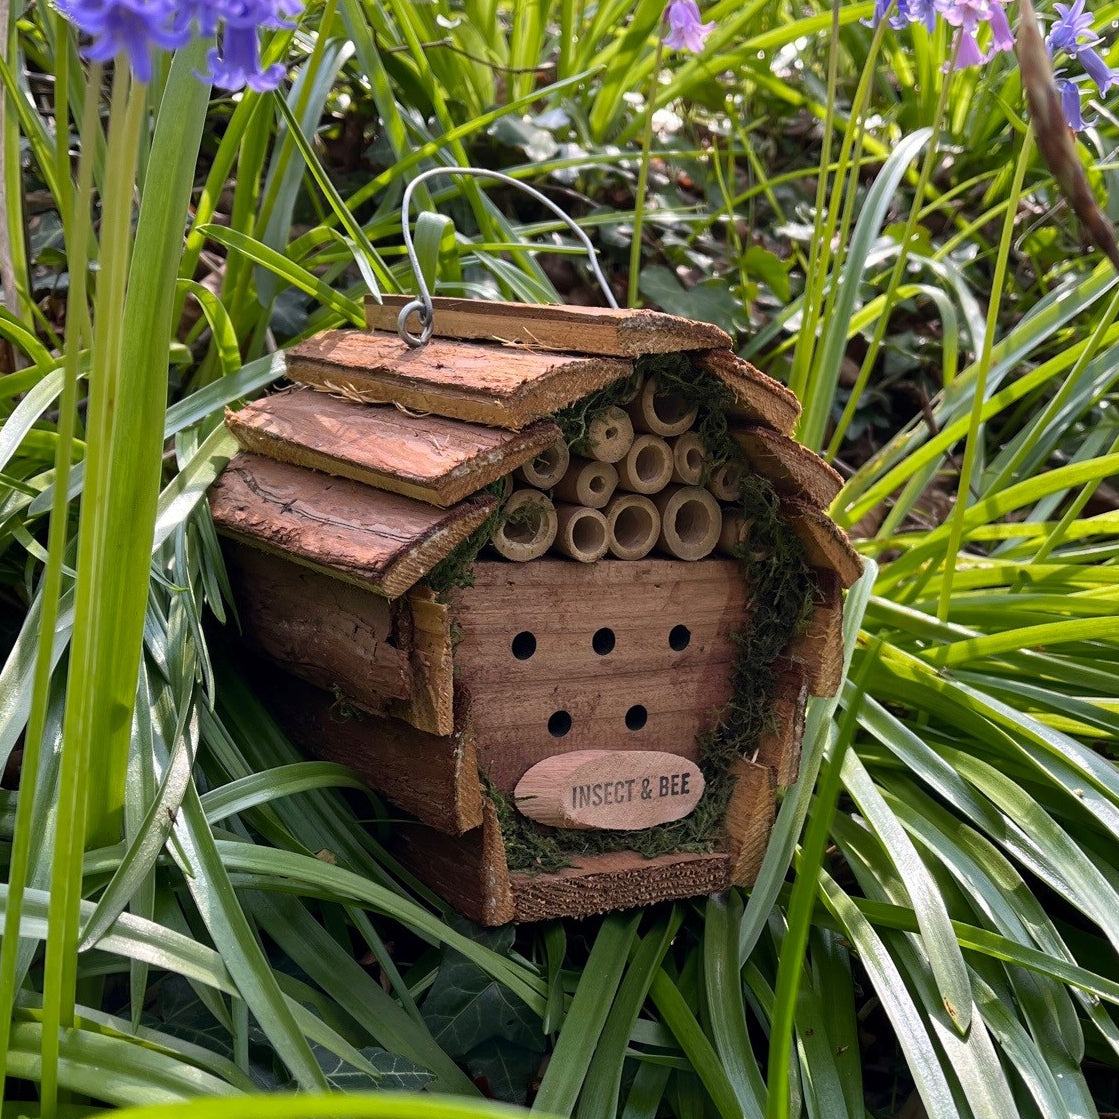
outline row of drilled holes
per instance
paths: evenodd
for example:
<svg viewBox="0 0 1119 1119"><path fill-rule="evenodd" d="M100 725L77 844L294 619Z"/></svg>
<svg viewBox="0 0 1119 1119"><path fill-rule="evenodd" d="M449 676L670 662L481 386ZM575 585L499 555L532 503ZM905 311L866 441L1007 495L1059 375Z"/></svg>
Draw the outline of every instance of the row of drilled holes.
<svg viewBox="0 0 1119 1119"><path fill-rule="evenodd" d="M565 710L558 710L550 716L547 726L549 733L554 737L563 737L571 730L573 722L571 715ZM628 709L625 716L625 726L631 731L639 731L645 727L648 717L648 713L645 705L635 704Z"/></svg>
<svg viewBox="0 0 1119 1119"><path fill-rule="evenodd" d="M522 631L514 636L511 642L511 650L514 657L519 660L529 660L537 650L537 639L531 631ZM600 656L605 656L612 652L616 643L615 632L606 626L596 631L592 637L591 644L593 651ZM668 636L669 647L675 651L681 651L687 648L691 639L691 633L687 626L681 624L673 627Z"/></svg>

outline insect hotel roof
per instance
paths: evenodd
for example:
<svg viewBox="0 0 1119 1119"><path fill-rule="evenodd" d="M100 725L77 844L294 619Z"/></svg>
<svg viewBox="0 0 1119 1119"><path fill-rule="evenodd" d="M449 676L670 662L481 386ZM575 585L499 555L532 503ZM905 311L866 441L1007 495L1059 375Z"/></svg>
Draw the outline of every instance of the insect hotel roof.
<svg viewBox="0 0 1119 1119"><path fill-rule="evenodd" d="M862 570L858 555L824 511L839 489L836 473L790 437L800 408L789 391L734 355L729 337L715 326L658 313L436 299L433 341L413 350L394 333L402 296L367 305L368 331L326 331L287 353L288 377L300 386L259 400L226 418L242 449L210 492L214 522L231 543L231 567L244 628L256 645L300 680L276 689L275 706L296 737L355 767L393 802L428 826L400 829L404 855L465 912L486 924L583 913L711 890L753 878L773 811L773 785L795 779L805 697L834 692L841 672L840 593ZM656 558L579 564L551 557L520 565L476 556L469 544L496 524L503 478L528 476L562 440L555 414L624 380L650 355L687 354L693 370L726 386L728 430L746 470L766 481L812 572L813 608L808 622L782 653L770 699L776 726L737 767L721 850L670 853L649 859L624 849L593 855L545 875L509 869L500 802L533 763L552 753L614 746L608 715L643 671L655 685L626 711L625 747L699 757L692 742L729 698L735 634L754 608L737 560ZM613 677L569 652L584 629L632 651L625 675ZM651 619L666 618L685 601L688 651L674 645L671 688L656 683L669 651L650 636ZM437 595L428 582L463 554L474 584ZM571 735L546 720L564 678L580 686L563 703ZM552 654L535 643L546 632L561 638ZM515 644L532 639L527 657Z"/></svg>

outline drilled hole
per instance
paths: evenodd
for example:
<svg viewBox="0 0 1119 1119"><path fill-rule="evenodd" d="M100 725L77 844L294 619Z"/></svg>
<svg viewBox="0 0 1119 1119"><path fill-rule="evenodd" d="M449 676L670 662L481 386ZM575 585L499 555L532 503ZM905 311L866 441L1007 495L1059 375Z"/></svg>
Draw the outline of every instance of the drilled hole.
<svg viewBox="0 0 1119 1119"><path fill-rule="evenodd" d="M637 731L642 729L646 725L648 717L648 712L644 705L637 704L632 706L626 713L625 718L625 723L627 728L632 731Z"/></svg>
<svg viewBox="0 0 1119 1119"><path fill-rule="evenodd" d="M673 627L670 632L668 639L670 647L676 651L681 651L688 647L691 639L691 633L687 626L680 624Z"/></svg>
<svg viewBox="0 0 1119 1119"><path fill-rule="evenodd" d="M600 494L604 492L606 488L606 479L600 475L593 475L588 484L590 491L595 494Z"/></svg>
<svg viewBox="0 0 1119 1119"><path fill-rule="evenodd" d="M634 461L634 471L640 481L647 484L656 481L660 477L664 461L662 454L656 444L649 444L639 450Z"/></svg>
<svg viewBox="0 0 1119 1119"><path fill-rule="evenodd" d="M514 636L511 643L511 650L515 658L519 660L527 660L533 656L537 647L537 641L534 634L529 631L522 631Z"/></svg>
<svg viewBox="0 0 1119 1119"><path fill-rule="evenodd" d="M560 710L553 713L548 720L548 730L551 735L555 737L563 737L570 731L572 724L572 718L568 712L563 710Z"/></svg>
<svg viewBox="0 0 1119 1119"><path fill-rule="evenodd" d="M604 436L607 441L613 441L619 436L619 428L611 426L605 430Z"/></svg>
<svg viewBox="0 0 1119 1119"><path fill-rule="evenodd" d="M677 423L690 414L690 406L682 395L674 393L658 394L653 397L653 410L656 416L664 423L669 425Z"/></svg>
<svg viewBox="0 0 1119 1119"><path fill-rule="evenodd" d="M592 638L592 647L595 653L603 656L608 654L615 648L615 635L612 629L605 627L596 631Z"/></svg>

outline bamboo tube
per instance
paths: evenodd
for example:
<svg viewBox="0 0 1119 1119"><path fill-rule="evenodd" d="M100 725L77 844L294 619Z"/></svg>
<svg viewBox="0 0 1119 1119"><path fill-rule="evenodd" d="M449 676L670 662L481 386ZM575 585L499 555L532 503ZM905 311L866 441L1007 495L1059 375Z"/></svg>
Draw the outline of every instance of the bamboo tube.
<svg viewBox="0 0 1119 1119"><path fill-rule="evenodd" d="M640 374L634 374L632 377L632 382L629 388L623 393L618 395L615 401L617 405L624 408L635 400L639 394L644 384L644 376Z"/></svg>
<svg viewBox="0 0 1119 1119"><path fill-rule="evenodd" d="M592 416L588 424L585 439L590 457L600 462L615 463L623 458L633 443L634 435L633 426L629 415L619 407L610 406L600 410Z"/></svg>
<svg viewBox="0 0 1119 1119"><path fill-rule="evenodd" d="M644 558L656 544L660 531L661 520L657 508L648 497L635 494L618 494L604 510L609 534L609 553L619 559L636 560Z"/></svg>
<svg viewBox="0 0 1119 1119"><path fill-rule="evenodd" d="M563 501L600 510L609 502L618 484L618 472L614 465L607 463L575 457L564 476L554 487L555 496Z"/></svg>
<svg viewBox="0 0 1119 1119"><path fill-rule="evenodd" d="M542 490L550 489L566 474L570 461L570 453L566 444L561 438L546 448L529 461L516 470L517 477L532 486Z"/></svg>
<svg viewBox="0 0 1119 1119"><path fill-rule="evenodd" d="M728 502L737 501L741 496L741 487L744 474L744 468L742 463L735 459L716 468L712 472L706 486L718 500Z"/></svg>
<svg viewBox="0 0 1119 1119"><path fill-rule="evenodd" d="M607 523L603 513L597 509L571 504L560 503L556 507L558 530L554 549L580 562L591 563L600 559L606 554L609 543Z"/></svg>
<svg viewBox="0 0 1119 1119"><path fill-rule="evenodd" d="M628 411L636 430L648 432L665 437L680 435L694 423L698 413L697 407L688 405L682 395L673 392L663 393L658 390L658 382L655 377L646 381L636 399L629 407Z"/></svg>
<svg viewBox="0 0 1119 1119"><path fill-rule="evenodd" d="M736 557L741 556L748 536L749 524L742 512L736 509L724 509L722 527L716 548L721 553Z"/></svg>
<svg viewBox="0 0 1119 1119"><path fill-rule="evenodd" d="M558 519L552 502L540 491L526 488L516 490L506 503L503 510L504 515L495 532L491 544L503 557L516 562L524 562L541 557L554 543L558 529Z"/></svg>
<svg viewBox="0 0 1119 1119"><path fill-rule="evenodd" d="M627 454L617 465L620 489L643 494L651 494L661 491L671 480L674 465L672 451L665 439L649 434L637 436Z"/></svg>
<svg viewBox="0 0 1119 1119"><path fill-rule="evenodd" d="M702 480L706 456L706 448L700 436L694 431L687 431L670 441L673 454L674 466L672 477L674 483L689 485L699 485Z"/></svg>
<svg viewBox="0 0 1119 1119"><path fill-rule="evenodd" d="M658 548L675 558L691 561L698 560L711 553L719 539L722 526L722 510L710 492L700 487L670 486L655 496L654 501L661 515L661 528L658 540Z"/></svg>

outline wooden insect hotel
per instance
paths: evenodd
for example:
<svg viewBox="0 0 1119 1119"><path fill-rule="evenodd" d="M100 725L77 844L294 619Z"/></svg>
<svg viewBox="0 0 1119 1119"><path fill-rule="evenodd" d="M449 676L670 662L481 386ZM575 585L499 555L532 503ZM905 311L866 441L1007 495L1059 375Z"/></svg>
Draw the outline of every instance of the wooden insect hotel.
<svg viewBox="0 0 1119 1119"><path fill-rule="evenodd" d="M212 513L223 538L244 637L281 670L266 699L294 739L314 754L349 764L394 807L393 843L404 864L468 916L486 925L586 914L714 891L754 880L772 824L776 789L796 779L806 697L833 694L842 681L841 591L860 574L859 557L825 512L840 486L833 470L790 437L800 408L792 394L733 354L730 339L716 327L657 313L435 299L434 339L415 349L393 330L402 298L367 307L369 330L325 332L288 353L288 377L297 384L226 417L242 449L210 492Z"/></svg>

